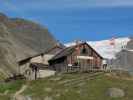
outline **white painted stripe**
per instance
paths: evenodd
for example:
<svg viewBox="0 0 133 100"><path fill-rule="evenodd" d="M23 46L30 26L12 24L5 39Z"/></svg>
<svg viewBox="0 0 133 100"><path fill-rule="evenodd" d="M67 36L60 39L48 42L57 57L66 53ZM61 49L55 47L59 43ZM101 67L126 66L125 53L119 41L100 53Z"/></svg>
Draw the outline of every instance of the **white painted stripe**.
<svg viewBox="0 0 133 100"><path fill-rule="evenodd" d="M89 59L92 60L94 58L91 56L77 56L77 59L87 59L85 60Z"/></svg>
<svg viewBox="0 0 133 100"><path fill-rule="evenodd" d="M69 67L72 67L72 64L68 64Z"/></svg>
<svg viewBox="0 0 133 100"><path fill-rule="evenodd" d="M129 51L133 52L133 49L127 49L127 51Z"/></svg>

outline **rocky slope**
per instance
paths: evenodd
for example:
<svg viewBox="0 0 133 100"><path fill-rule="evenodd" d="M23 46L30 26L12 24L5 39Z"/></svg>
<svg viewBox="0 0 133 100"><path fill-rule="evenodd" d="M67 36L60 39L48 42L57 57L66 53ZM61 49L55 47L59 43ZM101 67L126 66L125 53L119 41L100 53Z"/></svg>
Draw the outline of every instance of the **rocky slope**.
<svg viewBox="0 0 133 100"><path fill-rule="evenodd" d="M49 33L47 29L38 24L28 20L17 18L11 19L13 18L9 18L3 14L0 13L0 73L5 73L9 75L16 74L18 69L18 67L17 62L26 58L29 57L33 56L39 53L44 52L48 49L52 47L56 44L56 41L53 36Z"/></svg>

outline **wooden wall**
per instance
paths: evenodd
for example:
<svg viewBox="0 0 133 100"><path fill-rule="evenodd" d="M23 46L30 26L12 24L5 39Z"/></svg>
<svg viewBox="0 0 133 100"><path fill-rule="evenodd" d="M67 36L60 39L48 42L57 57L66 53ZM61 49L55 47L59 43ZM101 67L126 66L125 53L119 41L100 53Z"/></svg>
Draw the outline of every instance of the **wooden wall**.
<svg viewBox="0 0 133 100"><path fill-rule="evenodd" d="M75 70L84 71L94 69L100 69L102 66L102 58L95 52L97 51L95 51L90 47L86 44L82 45L80 45L76 47L75 48L74 52L68 55L64 58L57 59L52 66L54 66L54 69L60 72L60 71L64 71ZM81 60L83 59L77 59L77 56L84 56L93 57L93 59ZM85 49L87 50L82 50Z"/></svg>

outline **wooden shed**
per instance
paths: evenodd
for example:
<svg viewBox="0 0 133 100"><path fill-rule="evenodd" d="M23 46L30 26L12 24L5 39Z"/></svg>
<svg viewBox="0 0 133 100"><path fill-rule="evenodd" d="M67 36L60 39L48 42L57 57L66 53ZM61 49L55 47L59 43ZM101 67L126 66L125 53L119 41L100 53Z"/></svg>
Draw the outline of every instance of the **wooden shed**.
<svg viewBox="0 0 133 100"><path fill-rule="evenodd" d="M77 71L86 71L94 69L101 69L102 67L102 63L103 57L98 54L92 47L85 42L83 43L78 43L74 46L68 47L64 49L53 57L50 61L49 59L50 68L58 72L62 72Z"/></svg>

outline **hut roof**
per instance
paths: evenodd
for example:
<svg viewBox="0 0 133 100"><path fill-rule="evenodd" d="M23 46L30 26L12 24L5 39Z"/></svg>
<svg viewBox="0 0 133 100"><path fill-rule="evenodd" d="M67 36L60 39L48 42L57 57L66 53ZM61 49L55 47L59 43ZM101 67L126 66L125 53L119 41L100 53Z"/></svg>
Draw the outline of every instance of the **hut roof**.
<svg viewBox="0 0 133 100"><path fill-rule="evenodd" d="M56 48L64 49L66 47L64 45L60 43L60 45L55 44L54 46L50 48L45 50L44 52L36 53L26 58L20 60L18 63L20 63L24 61L28 61L32 58L42 55L47 54L49 54L50 51ZM60 53L60 50L59 51Z"/></svg>
<svg viewBox="0 0 133 100"><path fill-rule="evenodd" d="M71 46L64 49L53 57L53 58L48 61L52 61L66 56L70 54L75 51L75 48L77 45L73 46ZM103 59L103 57L94 50L88 43L84 42L84 43L77 44L80 45L87 44L99 57Z"/></svg>

